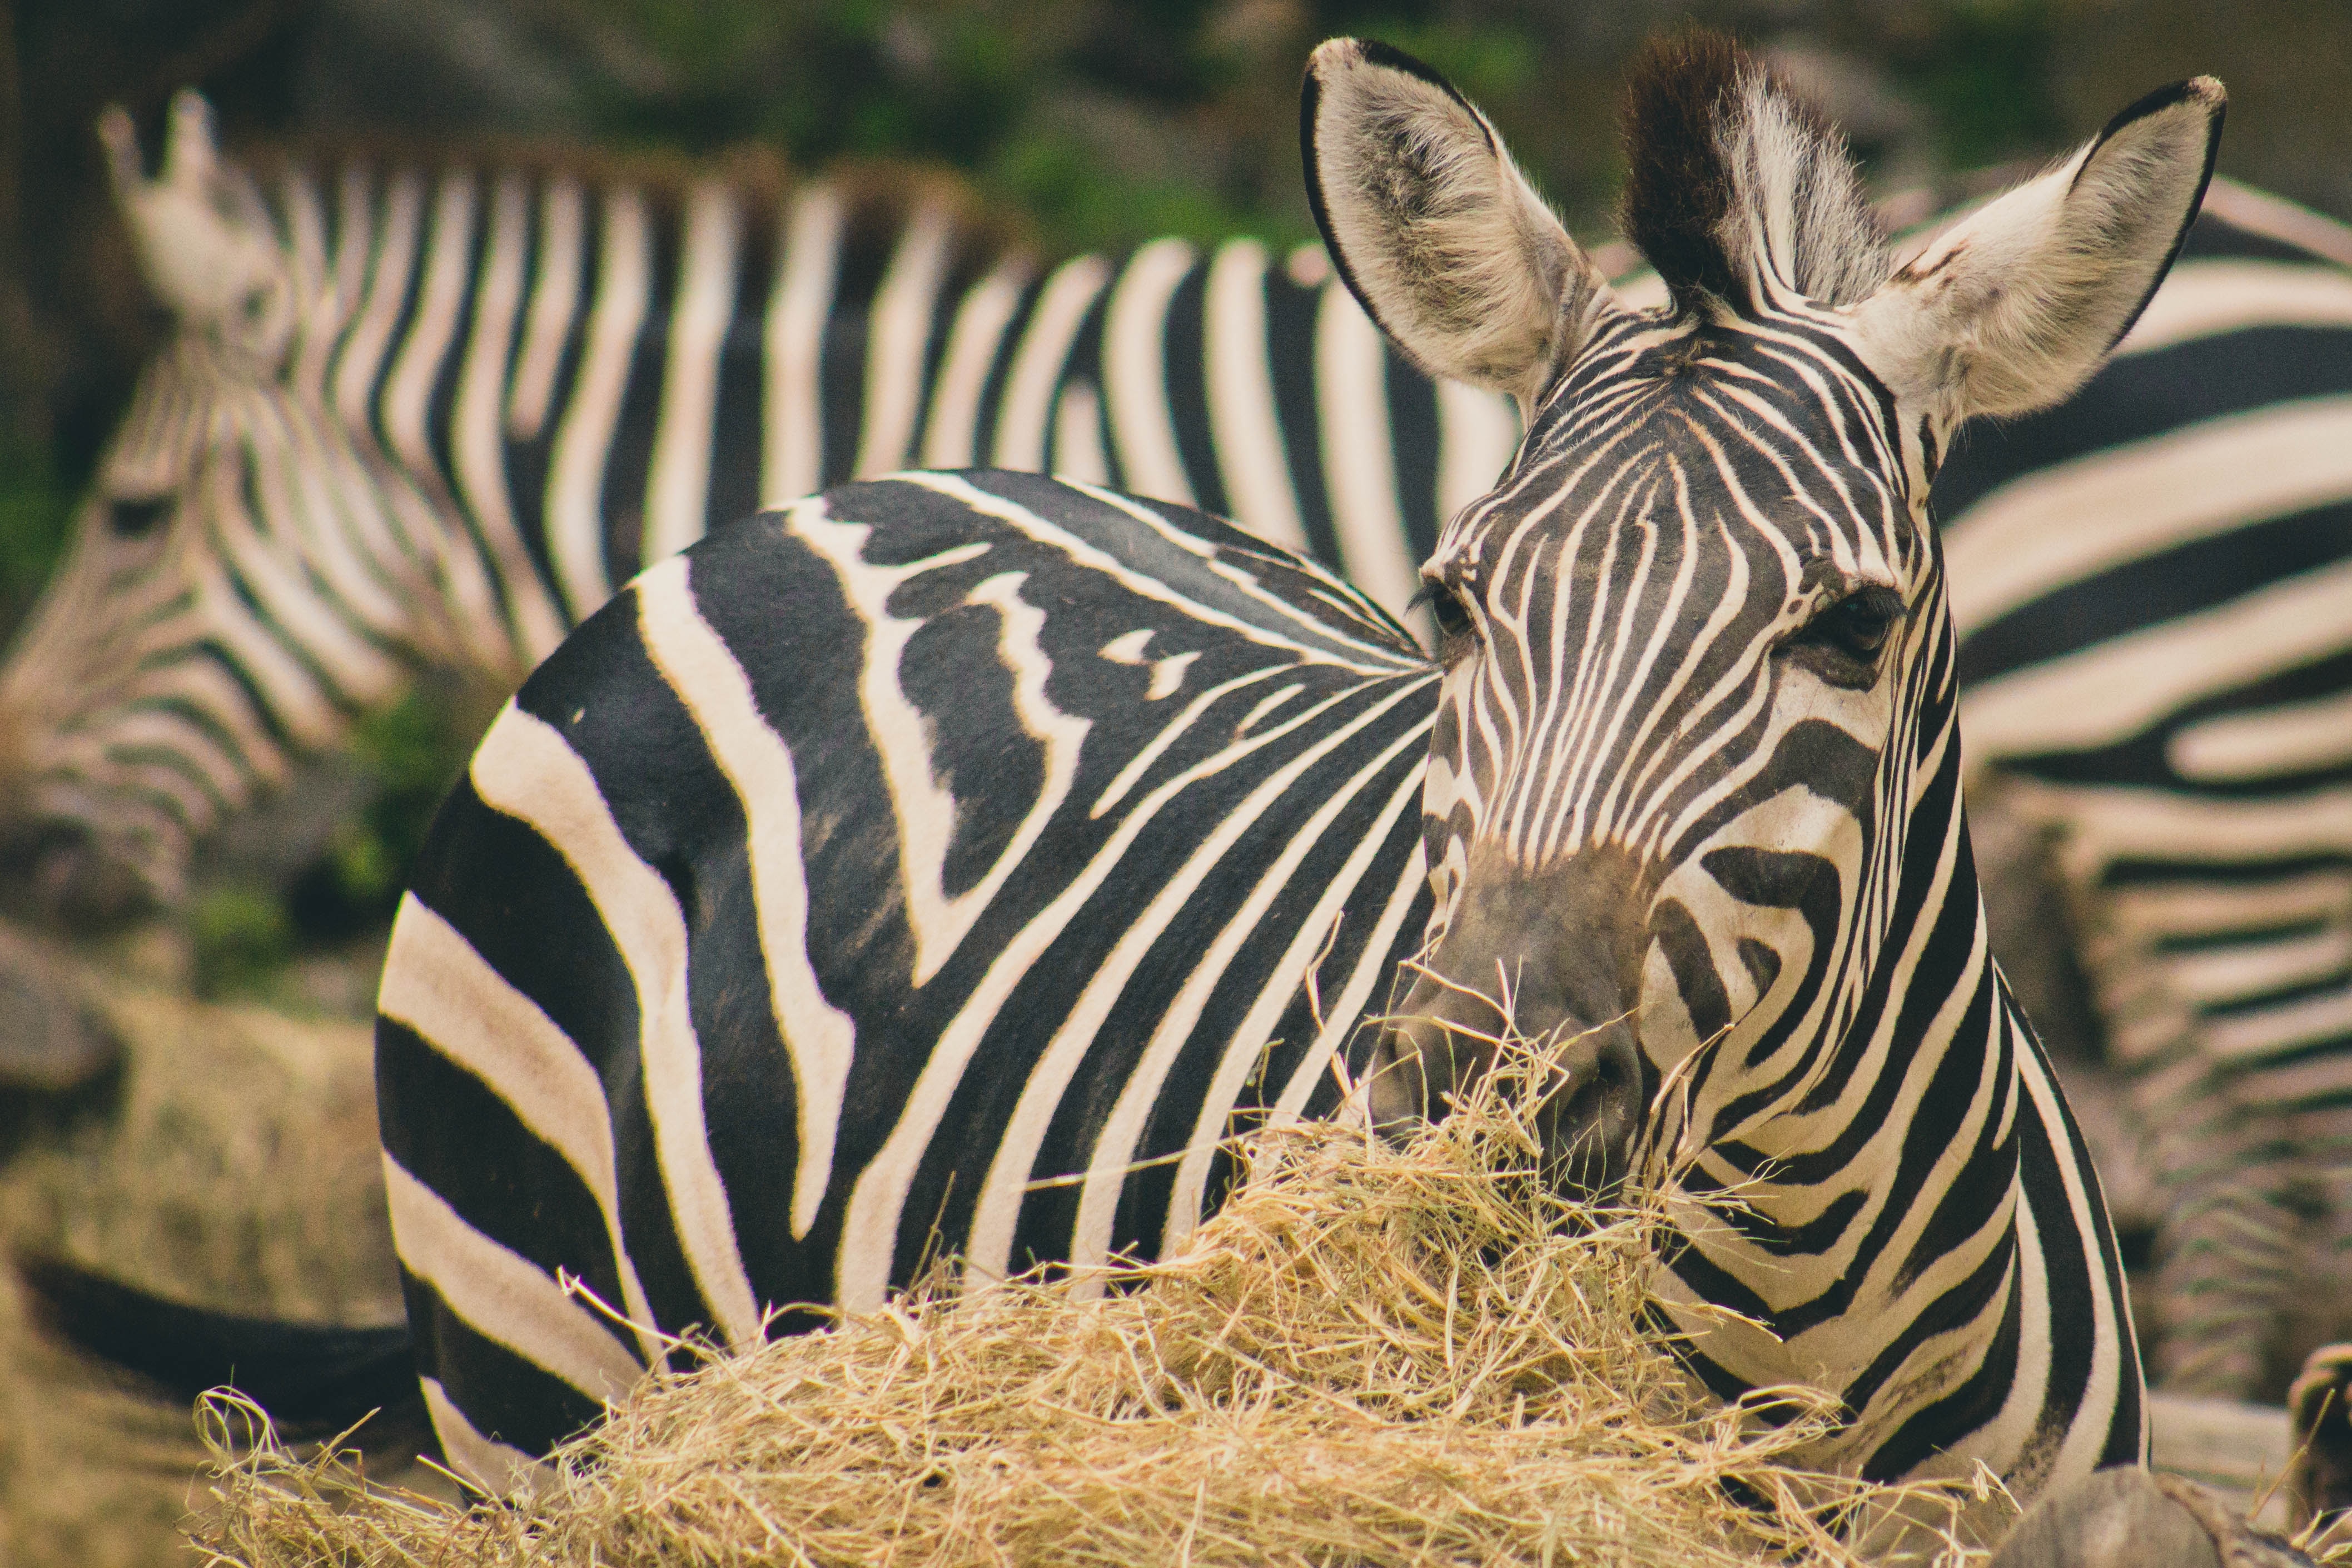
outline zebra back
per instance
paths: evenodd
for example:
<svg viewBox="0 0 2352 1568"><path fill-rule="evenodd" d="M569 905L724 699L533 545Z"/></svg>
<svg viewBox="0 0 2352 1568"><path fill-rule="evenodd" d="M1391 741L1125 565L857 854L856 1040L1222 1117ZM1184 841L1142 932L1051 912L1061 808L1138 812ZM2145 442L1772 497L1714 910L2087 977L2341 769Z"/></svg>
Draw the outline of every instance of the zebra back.
<svg viewBox="0 0 2352 1568"><path fill-rule="evenodd" d="M1207 517L1024 476L977 472L852 486L720 533L640 577L526 681L440 814L394 932L377 1038L387 1177L428 1396L460 1462L498 1476L497 1446L540 1453L660 1354L551 1284L566 1269L648 1331L711 1323L734 1343L758 1338L763 1302L876 1304L943 1248L981 1281L1048 1259L1087 1265L1180 1241L1228 1179L1227 1132L1335 1107L1363 1013L1375 1011L1430 913L1418 808L1437 675L1396 624L1341 581Z"/></svg>

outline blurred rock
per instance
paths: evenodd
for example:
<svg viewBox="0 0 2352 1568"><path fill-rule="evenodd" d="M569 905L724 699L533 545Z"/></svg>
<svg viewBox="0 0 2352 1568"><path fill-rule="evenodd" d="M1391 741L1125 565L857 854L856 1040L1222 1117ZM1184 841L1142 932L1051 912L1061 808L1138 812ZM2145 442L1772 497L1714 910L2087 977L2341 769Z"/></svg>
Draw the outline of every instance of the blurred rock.
<svg viewBox="0 0 2352 1568"><path fill-rule="evenodd" d="M2313 1560L2280 1538L2256 1530L2214 1495L2188 1481L2119 1466L2047 1494L2026 1513L1991 1560L1990 1568L2308 1568Z"/></svg>
<svg viewBox="0 0 2352 1568"><path fill-rule="evenodd" d="M0 925L0 1099L25 1094L58 1095L90 1084L122 1060L122 1045L88 998L83 983L61 951L14 928Z"/></svg>

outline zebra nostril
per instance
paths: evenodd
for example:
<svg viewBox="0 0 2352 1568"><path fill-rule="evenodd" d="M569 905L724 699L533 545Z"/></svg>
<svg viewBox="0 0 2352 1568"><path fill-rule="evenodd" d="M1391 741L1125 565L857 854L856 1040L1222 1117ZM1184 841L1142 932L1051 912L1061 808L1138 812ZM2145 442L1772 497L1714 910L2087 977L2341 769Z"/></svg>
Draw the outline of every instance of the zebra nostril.
<svg viewBox="0 0 2352 1568"><path fill-rule="evenodd" d="M1622 1020L1572 1033L1550 1063L1557 1085L1541 1103L1536 1119L1545 1146L1549 1178L1567 1197L1600 1200L1612 1197L1629 1173L1644 1115L1637 1044L1629 1025Z"/></svg>

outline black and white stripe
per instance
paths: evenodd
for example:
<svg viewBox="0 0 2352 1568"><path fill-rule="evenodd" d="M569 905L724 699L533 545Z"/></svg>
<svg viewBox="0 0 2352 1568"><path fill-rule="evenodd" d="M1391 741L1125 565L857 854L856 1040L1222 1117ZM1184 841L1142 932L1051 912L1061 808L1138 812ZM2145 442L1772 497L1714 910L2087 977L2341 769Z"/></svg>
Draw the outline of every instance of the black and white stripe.
<svg viewBox="0 0 2352 1568"><path fill-rule="evenodd" d="M762 1304L831 1300L871 1309L942 1241L985 1278L1054 1258L1092 1262L1181 1240L1228 1176L1220 1144L1233 1118L1326 1113L1339 1100L1333 1061L1428 917L1418 810L1436 678L1408 638L1349 588L1212 519L1013 475L918 476L833 493L722 534L646 574L544 663L495 726L441 817L395 928L381 1005L379 1071L389 1184L421 1364L448 1451L497 1479L497 1443L530 1454L590 1417L655 1345L627 1342L552 1281L566 1268L640 1323L709 1322L735 1343L756 1337ZM1035 1172L1082 1179L1034 1189Z"/></svg>
<svg viewBox="0 0 2352 1568"><path fill-rule="evenodd" d="M1177 240L1045 267L937 188L845 178L776 194L739 178L656 182L543 167L289 166L264 188L212 155L200 99L181 103L162 177L146 180L127 141L117 147L119 186L159 293L182 312L180 342L151 366L79 528L77 559L25 638L7 679L23 691L21 812L170 894L194 841L398 685L381 666L424 659L516 680L626 579L727 520L857 475L973 463L1062 474L1226 512L1259 536L1332 559L1393 609L1402 609L1439 520L1489 483L1517 435L1506 404L1411 373L1311 251L1282 262L1247 240L1203 253ZM199 606L196 623L239 622L239 635L142 649L141 660L199 674L206 693L162 716L114 680L58 676L121 661L129 643L90 608L121 583ZM209 282L198 298L163 259L193 249L234 256L286 310L262 336L247 332L240 288ZM151 410L191 411L168 430Z"/></svg>
<svg viewBox="0 0 2352 1568"><path fill-rule="evenodd" d="M911 476L830 493L719 535L639 579L526 682L439 821L394 938L380 1032L387 1170L427 1392L450 1455L491 1479L594 1412L663 1342L634 1343L557 1283L565 1271L649 1328L703 1322L742 1342L772 1301L875 1302L943 1245L976 1272L1173 1245L1218 1190L1221 1141L1234 1123L1337 1109L1336 1061L1373 1069L1377 1119L1438 1111L1477 1033L1508 1021L1551 1054L1558 1171L1585 1186L1622 1172L1653 1120L1687 1154L1667 1311L1689 1315L1695 1366L1723 1394L1797 1379L1836 1388L1853 1419L1818 1462L1881 1477L1996 1471L2019 1496L2143 1451L2138 1366L2096 1178L1990 956L1960 807L1954 642L1924 497L1935 456L1965 413L2031 400L1998 380L2030 363L2061 397L2137 312L2201 190L2220 93L2207 82L2148 99L2058 175L1979 216L1936 262L1895 276L1774 192L1836 190L1842 166L1730 50L1652 57L1654 79L1698 77L1694 126L1636 118L1637 158L1681 133L1764 172L1756 239L1710 237L1749 277L1737 305L1684 275L1675 311L1628 311L1518 183L1482 120L1415 62L1345 42L1318 52L1308 100L1319 217L1376 314L1420 361L1527 392L1541 412L1502 486L1449 528L1432 569L1449 636L1436 666L1353 590L1211 520L1092 489L1001 474ZM2063 288L2036 265L2076 244L2074 187L2104 196L2111 256L2066 340L2005 343L1978 310L1970 246L2007 251L2010 285ZM1967 331L2007 354L1956 387L1936 379L1946 335ZM1358 1030L1417 952L1423 977L1378 1044ZM1505 978L1500 1021L1460 1010L1491 968ZM1612 999L1581 956L1624 951ZM1428 184L1389 208L1364 198L1395 178ZM1846 263L1826 284L1790 251Z"/></svg>
<svg viewBox="0 0 2352 1568"><path fill-rule="evenodd" d="M2166 1386L2246 1398L2273 1385L2274 1357L2314 1290L2343 1268L2344 1225L2352 1196L2341 1191L2352 1136L2352 234L2218 181L2171 276L2107 368L2061 408L1967 432L1937 483L1956 621L1972 788L2000 789L2002 807L2043 827L2075 905L2111 1058L2130 1073L2164 1190L2161 1368Z"/></svg>

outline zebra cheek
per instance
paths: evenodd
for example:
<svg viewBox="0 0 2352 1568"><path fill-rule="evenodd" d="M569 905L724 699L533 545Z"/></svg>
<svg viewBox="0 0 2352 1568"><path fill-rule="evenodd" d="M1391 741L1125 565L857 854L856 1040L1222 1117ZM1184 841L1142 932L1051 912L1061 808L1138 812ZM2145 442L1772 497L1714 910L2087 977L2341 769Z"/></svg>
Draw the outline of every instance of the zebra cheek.
<svg viewBox="0 0 2352 1568"><path fill-rule="evenodd" d="M1672 1072L1705 1043L1681 990L1671 962L1662 943L1653 940L1646 951L1642 970L1638 1009L1638 1038L1643 1056L1660 1075Z"/></svg>

